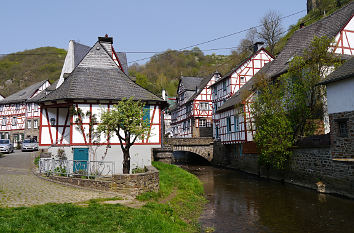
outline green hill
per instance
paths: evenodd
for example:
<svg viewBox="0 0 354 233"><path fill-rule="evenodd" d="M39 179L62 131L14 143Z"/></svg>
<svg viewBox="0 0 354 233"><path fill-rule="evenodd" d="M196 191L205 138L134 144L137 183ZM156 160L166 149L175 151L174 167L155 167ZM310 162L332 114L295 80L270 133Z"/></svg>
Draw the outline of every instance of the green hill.
<svg viewBox="0 0 354 233"><path fill-rule="evenodd" d="M67 52L63 49L59 49L54 47L43 47L7 55L0 58L0 95L8 96L37 82L48 79L52 82L59 78L62 66Z"/></svg>
<svg viewBox="0 0 354 233"><path fill-rule="evenodd" d="M166 89L170 96L176 95L178 81L180 76L199 76L204 77L209 76L216 70L224 74L242 61L251 52L240 49L232 51L231 55L206 55L197 47L190 50L180 51L172 50L168 50L163 53L153 56L146 64L142 65L135 64L129 67L129 74L136 77L138 84L158 95L160 95L162 89ZM59 78L61 70L66 54L65 50L52 47L44 47L6 55L8 56L0 57L0 94L7 96L20 90L32 84L42 80L48 79L52 82ZM287 33L277 44L275 50L276 55L280 52L285 45L287 41L299 27L300 23L304 23L307 26L317 21L323 17L331 13L352 0L318 0L318 6L294 25L290 26Z"/></svg>
<svg viewBox="0 0 354 233"><path fill-rule="evenodd" d="M130 75L137 77L137 83L158 95L160 94L162 89L167 90L168 95L175 97L178 83L178 79L181 75L186 76L210 76L216 69L223 74L229 71L243 60L251 52L238 49L232 52L231 55L205 55L198 47L188 51L182 51L168 50L164 53L153 56L145 65L137 65L137 64L130 66L129 71ZM297 23L290 26L286 33L275 46L275 56L280 53L287 41L299 27L302 22L307 26L332 13L352 0L317 0L317 6L303 18L299 19ZM306 5L306 1L304 1L304 5Z"/></svg>

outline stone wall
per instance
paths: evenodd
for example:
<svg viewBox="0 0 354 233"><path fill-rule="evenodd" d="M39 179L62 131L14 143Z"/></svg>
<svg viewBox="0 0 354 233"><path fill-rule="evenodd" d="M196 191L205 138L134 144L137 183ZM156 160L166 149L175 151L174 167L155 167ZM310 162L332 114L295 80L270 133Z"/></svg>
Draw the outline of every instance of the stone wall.
<svg viewBox="0 0 354 233"><path fill-rule="evenodd" d="M330 138L331 136L331 144L332 154L333 158L350 158L354 159L354 111L349 111L351 112L343 112L331 114L329 115L330 121L331 133ZM347 128L347 135L346 137L340 136L339 129L339 122L342 121L346 122Z"/></svg>
<svg viewBox="0 0 354 233"><path fill-rule="evenodd" d="M48 179L62 183L66 183L77 186L94 189L112 192L123 193L133 196L136 196L142 193L147 192L157 192L159 189L159 173L157 169L152 166L147 167L148 171L144 173L132 174L127 174L115 175L111 178L93 179L84 179L71 177L57 176L49 176Z"/></svg>
<svg viewBox="0 0 354 233"><path fill-rule="evenodd" d="M228 144L224 145L219 142L214 142L214 157L212 163L217 166L228 167L234 169L245 171L245 172L258 175L259 174L258 161L258 156L255 154L243 154L242 152L243 148L243 144Z"/></svg>
<svg viewBox="0 0 354 233"><path fill-rule="evenodd" d="M174 159L173 154L173 150L170 148L153 148L152 150L153 156L153 160L155 161L159 161L164 163L169 164L173 163Z"/></svg>
<svg viewBox="0 0 354 233"><path fill-rule="evenodd" d="M264 177L286 182L313 189L326 193L332 193L354 198L354 160L340 160L332 159L330 147L295 148L293 151L293 155L289 163L289 168L286 172L274 170L268 170L259 166L258 163L258 155L254 154L242 154L242 144L223 145L219 143L214 143L214 159L212 162L214 165L226 167L242 171ZM322 189L318 189L320 185Z"/></svg>

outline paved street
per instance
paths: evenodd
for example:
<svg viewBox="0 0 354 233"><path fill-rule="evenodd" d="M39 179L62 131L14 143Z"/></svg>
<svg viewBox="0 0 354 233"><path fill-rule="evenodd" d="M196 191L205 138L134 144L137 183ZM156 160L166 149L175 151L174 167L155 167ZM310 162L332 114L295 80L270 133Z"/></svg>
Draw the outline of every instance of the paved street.
<svg viewBox="0 0 354 233"><path fill-rule="evenodd" d="M33 161L34 153L16 151L15 153L9 154L5 154L4 157L0 158L0 206L16 207L19 206L26 206L42 204L53 202L57 203L76 202L86 201L87 200L97 198L104 198L113 197L113 194L99 192L81 189L62 185L43 180L32 174Z"/></svg>

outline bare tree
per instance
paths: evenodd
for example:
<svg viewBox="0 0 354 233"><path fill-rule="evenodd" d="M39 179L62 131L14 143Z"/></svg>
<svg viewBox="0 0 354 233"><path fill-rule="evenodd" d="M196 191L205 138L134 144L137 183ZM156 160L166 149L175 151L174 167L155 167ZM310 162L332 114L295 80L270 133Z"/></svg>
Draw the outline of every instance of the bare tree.
<svg viewBox="0 0 354 233"><path fill-rule="evenodd" d="M258 33L256 28L251 28L246 35L247 36L243 39L241 41L237 48L237 52L240 54L245 53L245 52L249 53L253 51L253 46L257 39L257 35Z"/></svg>
<svg viewBox="0 0 354 233"><path fill-rule="evenodd" d="M263 40L269 48L269 50L273 55L274 53L274 49L276 44L279 40L281 37L283 33L283 29L281 23L281 18L279 14L277 12L273 11L269 11L261 20L261 27L259 32L258 33L259 39Z"/></svg>

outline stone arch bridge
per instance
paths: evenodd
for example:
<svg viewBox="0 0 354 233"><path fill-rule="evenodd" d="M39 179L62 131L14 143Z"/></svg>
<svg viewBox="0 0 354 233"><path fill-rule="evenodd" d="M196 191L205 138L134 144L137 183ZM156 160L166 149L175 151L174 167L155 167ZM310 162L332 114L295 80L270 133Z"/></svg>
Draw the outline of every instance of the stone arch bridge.
<svg viewBox="0 0 354 233"><path fill-rule="evenodd" d="M211 137L201 137L199 138L169 138L165 139L165 143L164 144L168 147L172 149L172 151L179 151L192 152L204 158L210 162L213 160L213 138Z"/></svg>

